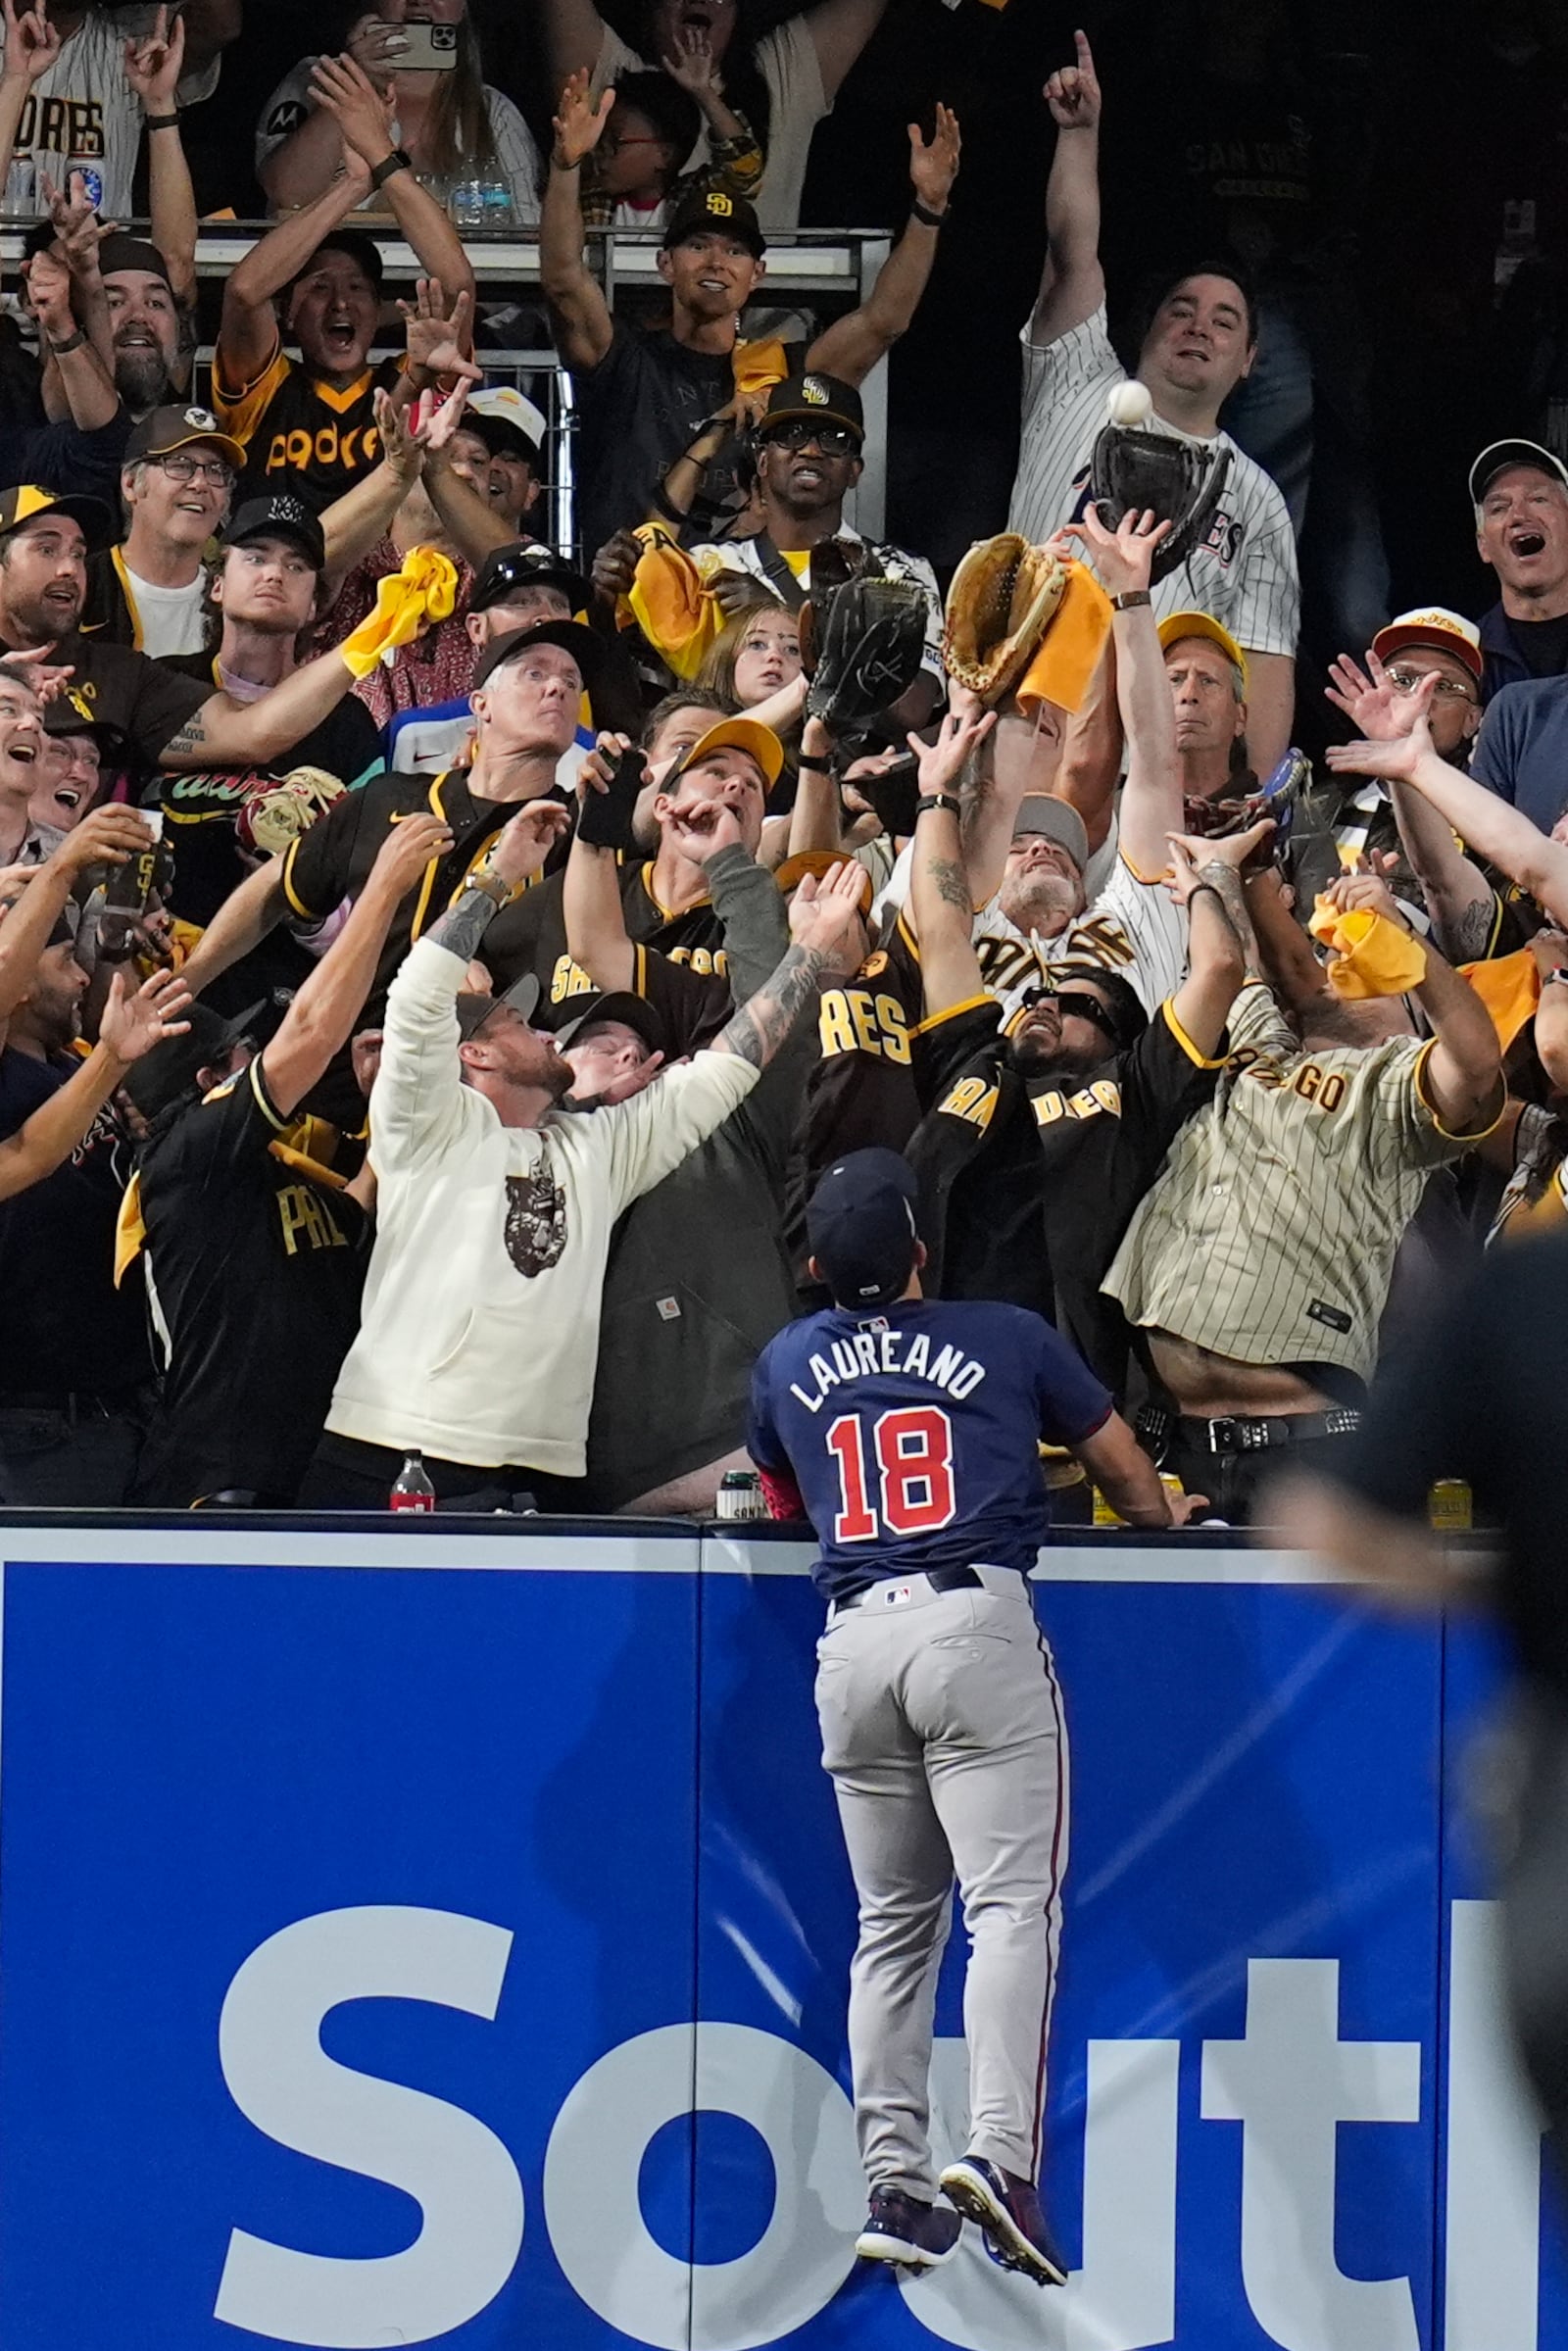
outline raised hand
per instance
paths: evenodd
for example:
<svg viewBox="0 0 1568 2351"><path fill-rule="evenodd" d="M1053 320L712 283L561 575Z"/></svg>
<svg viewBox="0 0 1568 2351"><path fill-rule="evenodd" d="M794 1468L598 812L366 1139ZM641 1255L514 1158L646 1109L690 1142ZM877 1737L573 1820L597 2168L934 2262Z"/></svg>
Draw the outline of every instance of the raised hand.
<svg viewBox="0 0 1568 2351"><path fill-rule="evenodd" d="M805 874L792 897L788 919L792 941L823 956L828 966L843 977L853 973L864 958L865 939L863 916L867 877L864 868L853 859L845 859L821 876Z"/></svg>
<svg viewBox="0 0 1568 2351"><path fill-rule="evenodd" d="M401 23L391 22L372 11L361 17L351 28L345 46L346 52L360 69L381 89L390 89L390 78L408 49L408 37Z"/></svg>
<svg viewBox="0 0 1568 2351"><path fill-rule="evenodd" d="M1152 510L1127 511L1114 532L1107 529L1091 503L1080 518L1063 525L1058 536L1079 539L1092 558L1102 585L1110 596L1149 590L1153 553L1172 528L1169 518L1157 518Z"/></svg>
<svg viewBox="0 0 1568 2351"><path fill-rule="evenodd" d="M347 150L358 158L371 171L395 150L392 133L393 102L391 95L377 87L351 55L318 58L311 79L311 96L337 122Z"/></svg>
<svg viewBox="0 0 1568 2351"><path fill-rule="evenodd" d="M1061 130L1098 130L1102 113L1102 94L1088 38L1081 29L1074 33L1076 63L1052 73L1043 92L1054 121Z"/></svg>
<svg viewBox="0 0 1568 2351"><path fill-rule="evenodd" d="M923 797L950 791L960 776L968 757L994 728L997 714L989 710L978 716L950 710L943 719L934 743L928 745L912 732L906 738L917 760L919 793Z"/></svg>
<svg viewBox="0 0 1568 2351"><path fill-rule="evenodd" d="M1383 875L1372 870L1343 873L1330 882L1323 894L1341 913L1359 910L1376 912L1407 931L1411 926Z"/></svg>
<svg viewBox="0 0 1568 2351"><path fill-rule="evenodd" d="M131 994L123 970L116 970L99 1024L99 1042L120 1061L131 1064L169 1037L186 1033L191 1023L179 1017L191 1005L191 993L177 973L159 971Z"/></svg>
<svg viewBox="0 0 1568 2351"><path fill-rule="evenodd" d="M127 40L122 51L126 77L149 117L175 112L176 90L182 73L185 49L185 27L182 14L176 14L171 26L168 6L159 6L153 31L141 40Z"/></svg>
<svg viewBox="0 0 1568 2351"><path fill-rule="evenodd" d="M64 261L53 250L44 249L21 266L29 305L45 337L51 342L64 342L70 339L75 328L73 307L71 274Z"/></svg>
<svg viewBox="0 0 1568 2351"><path fill-rule="evenodd" d="M722 98L723 88L718 62L713 55L707 25L693 24L676 26L674 54L662 57L661 63L665 73L702 105L705 100L713 101Z"/></svg>
<svg viewBox="0 0 1568 2351"><path fill-rule="evenodd" d="M449 304L443 287L437 279L422 277L417 280L414 304L400 300L398 306L404 320L411 368L433 377L454 378L475 384L482 382L482 371L468 355L471 351L473 303L471 295L465 289Z"/></svg>
<svg viewBox="0 0 1568 2351"><path fill-rule="evenodd" d="M1396 686L1375 651L1368 649L1364 673L1348 656L1343 656L1329 664L1330 685L1324 689L1326 698L1349 719L1361 736L1374 741L1390 741L1409 733L1419 710L1427 711L1436 684L1428 691L1425 702Z"/></svg>
<svg viewBox="0 0 1568 2351"><path fill-rule="evenodd" d="M552 799L526 803L506 824L488 854L485 864L510 886L525 881L542 868L555 842L568 829L571 820L565 808Z"/></svg>
<svg viewBox="0 0 1568 2351"><path fill-rule="evenodd" d="M420 394L416 407L416 433L420 436L427 458L443 460L462 421L470 388L468 381L460 381L455 388L443 395L433 387Z"/></svg>
<svg viewBox="0 0 1568 2351"><path fill-rule="evenodd" d="M704 800L680 806L667 816L667 829L679 853L691 862L703 868L721 849L742 845L743 839L738 813L729 802L717 800Z"/></svg>
<svg viewBox="0 0 1568 2351"><path fill-rule="evenodd" d="M599 548L594 558L591 576L594 595L603 602L612 605L631 592L637 567L643 549L634 532L623 528Z"/></svg>
<svg viewBox="0 0 1568 2351"><path fill-rule="evenodd" d="M915 199L930 210L939 213L945 210L959 168L961 142L958 121L954 111L938 101L935 110L935 124L932 139L926 142L917 123L907 125L910 151L909 172Z"/></svg>
<svg viewBox="0 0 1568 2351"><path fill-rule="evenodd" d="M567 77L553 123L554 137L553 162L564 169L572 169L597 147L616 98L613 86L607 87L596 106L590 94L590 74L584 68Z"/></svg>
<svg viewBox="0 0 1568 2351"><path fill-rule="evenodd" d="M13 0L0 0L5 33L4 59L0 67L0 80L21 81L29 86L44 75L61 57L62 41L58 29L49 22L47 0L36 0L36 6L19 13Z"/></svg>
<svg viewBox="0 0 1568 2351"><path fill-rule="evenodd" d="M1396 699L1409 706L1412 715L1408 730L1393 736L1371 737L1348 745L1329 745L1325 755L1327 765L1335 772L1358 773L1392 781L1411 780L1423 759L1435 752L1427 716L1439 681L1436 672L1424 677L1414 694ZM1331 689L1330 699L1338 699Z"/></svg>

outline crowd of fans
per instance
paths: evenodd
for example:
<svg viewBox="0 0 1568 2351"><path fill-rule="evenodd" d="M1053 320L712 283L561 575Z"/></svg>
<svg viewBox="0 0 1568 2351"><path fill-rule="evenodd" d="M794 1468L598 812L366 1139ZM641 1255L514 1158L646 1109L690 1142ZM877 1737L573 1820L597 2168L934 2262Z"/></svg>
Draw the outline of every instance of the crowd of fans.
<svg viewBox="0 0 1568 2351"><path fill-rule="evenodd" d="M915 1169L929 1293L1024 1304L1053 1320L1125 1405L1152 1456L1227 1520L1245 1520L1263 1469L1342 1442L1412 1313L1478 1252L1568 1211L1568 465L1528 437L1493 444L1444 495L1469 502L1498 600L1476 619L1435 604L1375 622L1328 673L1336 743L1314 760L1296 749L1320 687L1299 665L1301 500L1227 407L1287 329L1235 254L1195 254L1152 288L1128 372L1110 340L1100 254L1100 80L1085 37L1045 88L1048 259L1022 339L1022 431L1007 532L970 554L944 594L926 550L866 538L846 519L866 454L861 384L919 308L961 162L955 113L910 127L908 217L869 296L847 316L765 311L767 239L795 222L812 131L880 16L882 0L822 0L742 52L729 0L654 7L635 50L580 0L545 6L557 94L548 152L484 68L463 0L379 0L337 54L307 58L261 108L259 169L276 218L223 283L210 389L197 373L197 217L179 125L242 32L240 0L115 9L1 0L0 179L24 235L0 440L0 1503L381 1507L411 1452L444 1504L706 1513L743 1452L752 1363L783 1322L823 1298L806 1242L806 1201L845 1151L889 1146ZM552 453L541 410L475 357L474 207L538 225L543 291L577 413L578 553L536 538ZM585 238L604 223L658 229L668 312L652 327L608 304ZM1166 511L1105 497L1107 428L1189 468ZM1059 1517L1089 1512L1077 1464L1043 1453ZM402 237L422 273L392 298L375 230ZM143 159L151 226L122 228ZM819 1405L845 1371L814 1358Z"/></svg>

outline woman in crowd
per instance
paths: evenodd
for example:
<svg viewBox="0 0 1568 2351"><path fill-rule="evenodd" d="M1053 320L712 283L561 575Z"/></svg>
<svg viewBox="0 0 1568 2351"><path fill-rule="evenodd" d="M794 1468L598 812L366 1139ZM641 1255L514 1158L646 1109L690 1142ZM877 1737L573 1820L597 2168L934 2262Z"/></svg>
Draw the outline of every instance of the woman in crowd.
<svg viewBox="0 0 1568 2351"><path fill-rule="evenodd" d="M416 172L445 200L455 185L473 180L507 183L514 221L530 223L538 219L539 156L530 131L514 101L483 79L478 40L465 0L378 0L375 10L358 15L343 46L394 105L393 137L412 159ZM257 138L257 173L274 210L293 210L317 200L330 184L342 160L342 140L334 120L311 102L311 77L318 59L306 56L278 87L263 111ZM402 70L398 63L419 26L456 27L456 65L448 72Z"/></svg>
<svg viewBox="0 0 1568 2351"><path fill-rule="evenodd" d="M785 744L788 764L768 800L770 812L786 811L793 801L795 773L808 682L803 667L797 616L769 597L746 604L733 614L706 657L695 685L728 715L743 712L771 729Z"/></svg>

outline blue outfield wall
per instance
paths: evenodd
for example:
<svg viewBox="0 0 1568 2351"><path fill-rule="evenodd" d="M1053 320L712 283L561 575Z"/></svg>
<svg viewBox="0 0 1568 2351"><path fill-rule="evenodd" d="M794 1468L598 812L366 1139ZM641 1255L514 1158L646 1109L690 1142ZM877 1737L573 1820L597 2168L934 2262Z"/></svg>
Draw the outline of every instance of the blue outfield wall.
<svg viewBox="0 0 1568 2351"><path fill-rule="evenodd" d="M1540 2138L1507 2066L1491 1986L1491 1906L1462 1803L1468 1750L1499 1679L1484 1633L1376 1617L1289 1559L1217 1541L1090 1538L1044 1553L1036 1594L1065 1690L1072 1749L1072 1838L1046 2190L1075 2274L1062 2294L1000 2274L973 2240L944 2273L904 2285L853 2263L863 2200L848 2098L843 2007L855 1903L816 1742L810 1685L819 1613L799 1544L687 1530L472 1523L11 1520L0 1522L0 2342L6 2351L210 2351L248 2344L739 2351L787 2343L801 2351L1127 2351L1169 2342L1186 2351L1568 2351L1561 2257L1542 2229ZM938 2151L964 2139L960 1934L938 1994Z"/></svg>

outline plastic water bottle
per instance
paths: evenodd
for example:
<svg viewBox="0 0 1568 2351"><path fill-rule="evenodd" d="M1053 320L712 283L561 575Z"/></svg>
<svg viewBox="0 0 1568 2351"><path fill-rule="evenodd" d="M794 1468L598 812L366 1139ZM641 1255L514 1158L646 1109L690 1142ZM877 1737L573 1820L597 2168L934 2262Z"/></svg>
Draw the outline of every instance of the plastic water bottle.
<svg viewBox="0 0 1568 2351"><path fill-rule="evenodd" d="M489 177L482 184L483 212L483 226L487 231L500 232L511 230L514 220L510 180L499 177Z"/></svg>
<svg viewBox="0 0 1568 2351"><path fill-rule="evenodd" d="M485 192L483 182L470 178L454 184L449 204L449 213L454 225L460 229L482 229L485 223Z"/></svg>
<svg viewBox="0 0 1568 2351"><path fill-rule="evenodd" d="M423 1465L421 1453L416 1449L406 1455L402 1469L390 1490L389 1508L393 1511L434 1512L436 1505L435 1489Z"/></svg>

